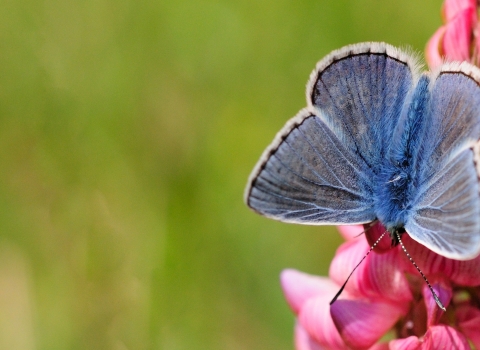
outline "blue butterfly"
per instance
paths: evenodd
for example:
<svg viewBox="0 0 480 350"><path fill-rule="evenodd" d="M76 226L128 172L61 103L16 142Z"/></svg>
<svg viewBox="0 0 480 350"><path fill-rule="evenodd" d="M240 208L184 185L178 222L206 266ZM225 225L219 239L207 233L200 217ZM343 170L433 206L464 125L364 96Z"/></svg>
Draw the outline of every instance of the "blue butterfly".
<svg viewBox="0 0 480 350"><path fill-rule="evenodd" d="M435 252L448 258L463 260L475 258L480 252L480 70L469 63L446 63L433 72L421 73L418 62L414 56L385 43L364 43L347 46L333 52L320 61L311 75L307 87L307 106L286 124L263 154L250 176L245 195L245 201L254 211L273 219L291 223L322 225L366 224L378 220L388 231L394 243L398 243L396 236L406 232L415 240Z"/></svg>

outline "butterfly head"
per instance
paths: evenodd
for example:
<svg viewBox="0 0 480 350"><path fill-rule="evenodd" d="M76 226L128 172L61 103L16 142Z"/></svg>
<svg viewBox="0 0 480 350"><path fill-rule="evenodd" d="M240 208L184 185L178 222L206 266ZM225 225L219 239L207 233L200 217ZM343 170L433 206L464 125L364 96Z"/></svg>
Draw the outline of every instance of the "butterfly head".
<svg viewBox="0 0 480 350"><path fill-rule="evenodd" d="M394 226L396 227L387 228L387 230L389 233L392 240L392 246L397 246L399 243L399 237L403 235L406 231L404 227L402 226Z"/></svg>

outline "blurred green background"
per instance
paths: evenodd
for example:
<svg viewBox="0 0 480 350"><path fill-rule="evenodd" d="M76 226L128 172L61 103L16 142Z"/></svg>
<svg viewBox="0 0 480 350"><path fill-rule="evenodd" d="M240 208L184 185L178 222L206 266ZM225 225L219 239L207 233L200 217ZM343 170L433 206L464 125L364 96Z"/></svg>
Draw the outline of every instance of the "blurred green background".
<svg viewBox="0 0 480 350"><path fill-rule="evenodd" d="M385 41L395 45L408 45L422 53L426 42L440 24L440 0L404 1L364 0L264 0L164 0L152 1L107 0L73 1L45 0L0 0L0 327L0 349L292 349L293 316L283 299L277 276L283 268L291 267L315 274L327 274L329 262L341 240L334 228L303 227L273 222L251 213L243 203L242 194L248 176L259 156L285 122L305 105L304 86L317 60L343 45L363 41Z"/></svg>

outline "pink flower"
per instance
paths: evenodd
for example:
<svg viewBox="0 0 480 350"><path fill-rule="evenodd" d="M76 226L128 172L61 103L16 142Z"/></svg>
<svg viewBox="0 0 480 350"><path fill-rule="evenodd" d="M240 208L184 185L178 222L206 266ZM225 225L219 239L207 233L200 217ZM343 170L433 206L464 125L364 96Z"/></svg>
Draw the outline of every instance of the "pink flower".
<svg viewBox="0 0 480 350"><path fill-rule="evenodd" d="M339 247L330 267L329 278L313 276L294 270L284 270L281 275L281 283L287 302L297 317L295 329L295 346L297 350L342 349L396 349L400 350L421 349L437 349L441 346L446 349L470 349L468 340L478 348L480 344L480 287L480 257L469 261L455 261L436 254L414 241L405 234L402 239L406 248L428 278L437 295L447 309L446 314L437 306L429 288L399 246L392 248L388 237L382 239L380 252L375 249L355 271L338 300L331 305L329 303L352 270L369 249L369 244L361 237L354 239L355 235L363 231L361 226L339 227L347 241ZM367 237L370 241L385 230L378 224L375 228L368 231ZM380 338L388 331L395 339L380 343Z"/></svg>
<svg viewBox="0 0 480 350"><path fill-rule="evenodd" d="M480 27L478 20L476 0L445 0L442 11L445 24L438 29L427 44L426 51L426 55L427 61L431 69L437 67L442 63L444 59L451 61L467 61L477 65L480 61L480 38L478 34Z"/></svg>

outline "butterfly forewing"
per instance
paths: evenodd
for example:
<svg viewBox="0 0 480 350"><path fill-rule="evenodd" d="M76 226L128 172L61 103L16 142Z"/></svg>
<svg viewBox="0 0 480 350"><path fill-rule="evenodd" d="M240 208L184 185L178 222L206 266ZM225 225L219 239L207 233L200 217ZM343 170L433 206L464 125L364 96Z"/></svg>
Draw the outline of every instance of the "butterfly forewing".
<svg viewBox="0 0 480 350"><path fill-rule="evenodd" d="M327 68L312 74L307 94L307 98L313 107L322 111L323 120L352 151L356 153L373 172L378 172L387 152L407 95L412 89L417 78L415 63L413 59L390 46L377 44L366 47L354 46L342 51L344 56L329 64Z"/></svg>

